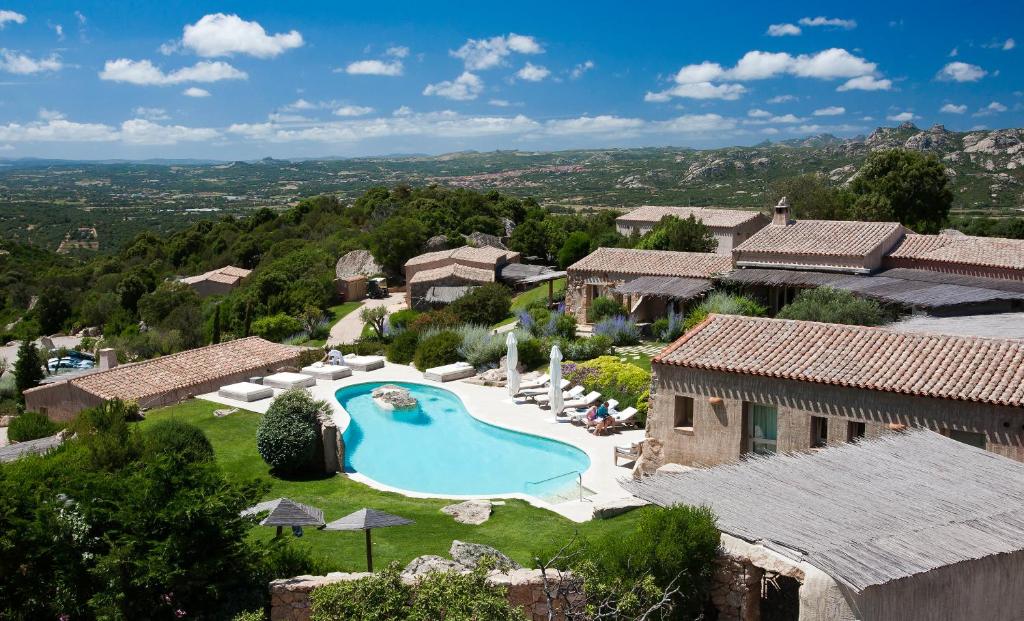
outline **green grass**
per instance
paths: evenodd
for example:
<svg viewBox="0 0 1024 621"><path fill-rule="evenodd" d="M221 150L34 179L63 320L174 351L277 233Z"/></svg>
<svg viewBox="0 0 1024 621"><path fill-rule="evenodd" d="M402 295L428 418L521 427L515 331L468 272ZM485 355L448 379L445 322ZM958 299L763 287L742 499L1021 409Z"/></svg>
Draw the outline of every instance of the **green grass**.
<svg viewBox="0 0 1024 621"><path fill-rule="evenodd" d="M461 525L438 510L453 501L409 498L398 494L381 492L339 475L307 480L286 480L272 476L256 450L255 434L260 418L259 414L241 411L222 418L213 417L213 411L222 406L199 400L151 411L140 425L148 425L160 420L174 418L195 424L202 429L213 444L218 462L230 477L238 480L259 479L271 485L266 499L286 497L322 508L328 522L365 507L378 509L414 520L414 525L378 530L373 533L375 568L393 560L405 564L419 555L432 554L446 556L452 540L457 539L494 546L526 566L531 566L534 554L549 550L569 540L575 532L588 536L619 532L632 528L639 516L637 510L612 519L576 524L554 513L533 507L523 501L508 500L504 506L496 506L490 520L479 526ZM334 571L365 571L364 536L357 532L330 532L307 529L302 541L326 560ZM275 535L272 527L256 527L253 534L257 539L269 541Z"/></svg>
<svg viewBox="0 0 1024 621"><path fill-rule="evenodd" d="M363 303L356 301L346 302L331 307L327 310L330 318L329 330L344 317L360 307ZM320 347L325 345L327 339L312 339L302 344L307 346Z"/></svg>
<svg viewBox="0 0 1024 621"><path fill-rule="evenodd" d="M539 300L546 300L548 295L548 284L544 283L539 286L525 291L517 295L513 298L511 307L512 315L491 327L496 328L513 323L517 320L515 313L520 310L526 309L530 304ZM553 292L556 294L565 289L566 283L565 277L553 281Z"/></svg>

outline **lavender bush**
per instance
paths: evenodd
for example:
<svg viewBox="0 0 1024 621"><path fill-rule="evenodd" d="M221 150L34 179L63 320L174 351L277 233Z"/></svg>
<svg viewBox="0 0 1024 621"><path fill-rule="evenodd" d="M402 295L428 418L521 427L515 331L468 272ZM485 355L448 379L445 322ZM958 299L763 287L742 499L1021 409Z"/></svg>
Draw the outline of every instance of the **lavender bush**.
<svg viewBox="0 0 1024 621"><path fill-rule="evenodd" d="M611 339L612 343L617 346L624 345L630 345L639 343L641 339L640 331L634 322L621 315L618 315L601 321L594 326L594 334L603 335Z"/></svg>

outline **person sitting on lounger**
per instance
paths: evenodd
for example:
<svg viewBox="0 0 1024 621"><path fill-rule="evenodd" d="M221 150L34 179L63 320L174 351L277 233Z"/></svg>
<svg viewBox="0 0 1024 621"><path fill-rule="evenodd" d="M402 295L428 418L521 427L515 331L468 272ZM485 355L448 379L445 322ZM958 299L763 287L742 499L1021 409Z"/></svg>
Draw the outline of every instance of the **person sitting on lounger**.
<svg viewBox="0 0 1024 621"><path fill-rule="evenodd" d="M592 405L586 412L584 416L585 425L590 426L596 419L598 407L596 405Z"/></svg>
<svg viewBox="0 0 1024 621"><path fill-rule="evenodd" d="M595 425L595 434L599 435L610 426L612 420L607 401L605 401L598 407L594 421Z"/></svg>

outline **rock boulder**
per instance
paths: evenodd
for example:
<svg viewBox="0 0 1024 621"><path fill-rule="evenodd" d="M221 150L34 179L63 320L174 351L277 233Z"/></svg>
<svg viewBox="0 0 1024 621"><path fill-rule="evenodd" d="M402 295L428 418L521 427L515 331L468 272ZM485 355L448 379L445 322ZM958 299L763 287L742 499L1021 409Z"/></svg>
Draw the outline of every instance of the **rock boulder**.
<svg viewBox="0 0 1024 621"><path fill-rule="evenodd" d="M372 391L372 397L377 404L383 407L393 409L407 409L416 407L417 403L416 399L410 395L409 390L396 385L387 384L377 388Z"/></svg>
<svg viewBox="0 0 1024 621"><path fill-rule="evenodd" d="M450 549L450 555L455 562L465 567L472 569L476 568L482 560L487 557L493 558L496 562L496 569L504 571L523 568L503 553L492 547L480 544L470 543L454 540Z"/></svg>
<svg viewBox="0 0 1024 621"><path fill-rule="evenodd" d="M456 522L473 525L478 525L487 521L491 515L492 505L490 501L486 500L470 500L461 503L449 505L442 508L441 512L453 517Z"/></svg>
<svg viewBox="0 0 1024 621"><path fill-rule="evenodd" d="M466 572L467 568L452 560L435 555L424 555L414 559L405 567L401 573L402 578L418 578L429 573L440 572Z"/></svg>

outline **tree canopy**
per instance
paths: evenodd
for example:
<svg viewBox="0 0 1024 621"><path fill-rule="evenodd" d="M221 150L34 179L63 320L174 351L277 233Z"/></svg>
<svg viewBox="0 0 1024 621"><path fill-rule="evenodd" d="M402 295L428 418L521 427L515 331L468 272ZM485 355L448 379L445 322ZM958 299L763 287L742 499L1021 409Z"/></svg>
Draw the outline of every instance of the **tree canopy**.
<svg viewBox="0 0 1024 621"><path fill-rule="evenodd" d="M662 218L649 233L643 236L637 244L637 248L657 250L667 250L685 252L714 252L717 247L717 241L710 229L706 225L691 214L684 219L669 215Z"/></svg>

